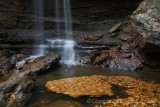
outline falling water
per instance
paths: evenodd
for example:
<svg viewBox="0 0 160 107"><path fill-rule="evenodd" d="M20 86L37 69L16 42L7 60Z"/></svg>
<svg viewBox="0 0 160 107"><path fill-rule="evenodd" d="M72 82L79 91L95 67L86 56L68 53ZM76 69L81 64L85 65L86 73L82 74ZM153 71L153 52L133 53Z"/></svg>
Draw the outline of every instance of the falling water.
<svg viewBox="0 0 160 107"><path fill-rule="evenodd" d="M74 49L75 43L72 39L72 26L71 13L70 0L63 0L64 12L65 34L65 38L64 40L60 39L56 39L52 40L53 39L47 40L47 41L50 46L50 48L60 52L62 57L62 61L67 64L71 64L75 63L76 59L75 61L75 53ZM58 31L60 30L60 26L59 22L60 18L60 2L61 4L60 0L55 0L55 4L56 4L55 8L56 12L55 14L56 18L56 30Z"/></svg>
<svg viewBox="0 0 160 107"><path fill-rule="evenodd" d="M60 22L59 24L60 20L60 0L55 0L55 8L56 22L56 29L59 33L60 27Z"/></svg>
<svg viewBox="0 0 160 107"><path fill-rule="evenodd" d="M59 3L63 3L64 13L65 32L65 39L46 40L49 44L50 48L56 50L60 51L62 57L62 61L67 64L71 64L75 63L76 59L75 57L75 53L74 49L75 43L72 39L72 22L71 11L70 0L63 0L63 2L60 0L55 0L55 7L56 13L55 11L56 21L56 29L59 33L60 27L60 15L61 13L60 8L61 4ZM43 3L45 1L41 0L34 0L35 9L34 13L37 18L37 19L35 23L35 30L38 31L36 37L43 38L44 32L44 24L42 19L44 15L43 8L44 10ZM44 42L41 38L41 41L36 42L36 44L42 44L38 46L40 47L39 48L37 54L38 56L42 56L45 55L45 47Z"/></svg>
<svg viewBox="0 0 160 107"><path fill-rule="evenodd" d="M72 22L71 11L70 0L63 0L64 10L65 26L66 37L67 36L69 37L67 38L72 38Z"/></svg>
<svg viewBox="0 0 160 107"><path fill-rule="evenodd" d="M64 9L64 13L65 25L66 39L73 39L72 36L72 22L71 11L70 0L63 0ZM65 53L64 56L65 54L64 59L68 62L66 63L71 63L75 62L75 53L74 49L75 43L73 40L67 40L65 41L64 52Z"/></svg>
<svg viewBox="0 0 160 107"><path fill-rule="evenodd" d="M36 17L36 19L34 24L34 28L36 31L36 35L35 36L36 38L35 39L39 38L41 40L37 40L36 39L35 44L42 44L38 46L38 51L36 51L36 55L39 56L43 56L44 54L44 47L45 49L44 41L42 40L44 33L44 23L42 19L44 15L43 8L44 10L43 4L44 6L44 1L42 0L34 0L34 14Z"/></svg>
<svg viewBox="0 0 160 107"><path fill-rule="evenodd" d="M42 19L44 14L43 11L43 0L34 0L34 12L35 18L34 29L36 32L34 36L35 38L34 37L35 41L35 45L37 45L38 43L39 47L38 45L38 50L35 51L37 52L33 55L22 60L18 62L17 62L16 66L17 68L21 68L27 61L28 60L34 59L40 56L44 56L45 48L44 41L42 40L44 33L44 26L43 21ZM39 38L40 38L40 40L36 40Z"/></svg>

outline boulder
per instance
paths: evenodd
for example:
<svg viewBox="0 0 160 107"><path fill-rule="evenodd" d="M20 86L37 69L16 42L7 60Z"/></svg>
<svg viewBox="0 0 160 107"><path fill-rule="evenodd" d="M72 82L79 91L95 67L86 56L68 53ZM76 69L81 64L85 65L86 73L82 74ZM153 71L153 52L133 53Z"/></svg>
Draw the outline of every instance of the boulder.
<svg viewBox="0 0 160 107"><path fill-rule="evenodd" d="M112 59L108 60L108 64L109 68L113 69L124 70L128 70L135 71L137 69L142 67L142 63L140 58L135 56L135 55L127 53L127 55L125 52L121 53L117 48L114 47L109 50L110 58Z"/></svg>
<svg viewBox="0 0 160 107"><path fill-rule="evenodd" d="M36 73L42 71L46 70L50 68L55 67L58 65L61 58L59 54L52 54L54 55L46 56L39 57L35 59L30 61L26 64L25 63L22 67L22 70L24 71L28 70L27 71L29 70Z"/></svg>
<svg viewBox="0 0 160 107"><path fill-rule="evenodd" d="M144 0L139 6L138 8L133 14L131 18L132 18L132 25L137 32L138 32L140 41L139 42L140 47L141 47L143 52L146 53L160 53L160 1L158 0ZM154 52L153 50L154 48Z"/></svg>
<svg viewBox="0 0 160 107"><path fill-rule="evenodd" d="M133 14L131 18L132 18L132 26L138 34L139 35L138 40L139 40L138 43L142 50L143 56L144 54L143 62L149 66L153 68L159 68L160 66L160 60L159 56L160 52L160 1L158 0L144 0L139 6L138 8Z"/></svg>
<svg viewBox="0 0 160 107"><path fill-rule="evenodd" d="M136 58L136 59L121 58L119 59L110 60L108 63L109 64L109 68L113 69L124 70L128 70L135 71L137 69L142 67L142 63L140 59Z"/></svg>
<svg viewBox="0 0 160 107"><path fill-rule="evenodd" d="M95 65L99 65L106 61L109 56L108 52L107 51L103 51L102 53L101 51L101 54L95 58L94 62L92 63Z"/></svg>

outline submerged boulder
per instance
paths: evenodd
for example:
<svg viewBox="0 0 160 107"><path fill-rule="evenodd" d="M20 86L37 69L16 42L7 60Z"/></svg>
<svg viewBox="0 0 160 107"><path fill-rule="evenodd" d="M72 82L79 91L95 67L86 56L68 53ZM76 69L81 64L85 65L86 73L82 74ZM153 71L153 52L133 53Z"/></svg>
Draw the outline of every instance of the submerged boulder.
<svg viewBox="0 0 160 107"><path fill-rule="evenodd" d="M93 97L98 96L105 95L112 96L113 94L111 88L111 84L109 84L104 80L105 76L85 76L83 77L77 77L64 79L52 81L47 82L46 86L50 91L58 93L62 93L68 95L69 95L75 98L77 97L84 96L95 96Z"/></svg>
<svg viewBox="0 0 160 107"><path fill-rule="evenodd" d="M133 106L141 107L139 106L146 107L144 106L151 107L159 107L160 103L159 104L160 98L160 84L156 83L152 83L140 80L139 79L126 76L108 76L95 75L91 76L87 76L70 78L69 78L51 81L47 82L46 86L49 90L53 92L60 93L64 94L69 95L72 97L89 96L95 96L108 95L108 100L97 102L99 104L100 102L100 106L94 106L97 107L123 107L135 107Z"/></svg>
<svg viewBox="0 0 160 107"><path fill-rule="evenodd" d="M136 107L159 107L160 105L159 100L160 102L160 84L156 83L152 83L140 80L135 78L124 76L111 76L113 77L108 77L107 79L109 83L114 85L115 86L115 90L117 93L117 94L119 93L118 97L116 98L111 99L102 103L102 104L95 106L96 107Z"/></svg>

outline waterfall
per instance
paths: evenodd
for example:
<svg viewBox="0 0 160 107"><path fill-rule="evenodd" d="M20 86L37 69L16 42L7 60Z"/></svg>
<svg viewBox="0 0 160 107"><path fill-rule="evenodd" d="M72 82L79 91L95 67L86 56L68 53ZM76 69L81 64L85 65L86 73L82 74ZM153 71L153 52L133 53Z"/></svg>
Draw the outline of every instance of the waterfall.
<svg viewBox="0 0 160 107"><path fill-rule="evenodd" d="M69 37L67 38L72 38L72 22L71 11L70 0L63 0L64 12L65 26L66 37L67 36Z"/></svg>
<svg viewBox="0 0 160 107"><path fill-rule="evenodd" d="M56 29L58 33L60 29L60 22L59 24L60 20L60 0L55 0L55 9L56 23Z"/></svg>
<svg viewBox="0 0 160 107"><path fill-rule="evenodd" d="M38 43L39 47L38 45L38 50L36 52L36 56L43 56L44 55L44 51L45 47L43 38L44 34L44 23L42 19L44 15L44 9L43 4L44 6L44 0L34 0L34 14L36 18L35 21L34 25L34 29L36 32L35 36L34 34L35 38L35 44L37 45Z"/></svg>
<svg viewBox="0 0 160 107"><path fill-rule="evenodd" d="M55 0L55 9L56 25L56 29L58 33L60 30L60 19L61 13L60 8L63 8L64 10L64 15L65 33L65 39L54 39L45 40L47 43L48 44L47 47L50 47L52 50L57 51L61 54L62 60L63 62L67 64L71 64L75 63L76 60L75 55L76 55L74 50L75 42L74 40L73 42L72 31L72 22L71 11L70 0ZM46 54L45 52L46 48L45 42L43 41L44 31L44 23L42 19L43 19L44 15L44 9L43 4L44 6L44 1L42 0L34 0L34 4L35 10L34 8L34 13L36 17L35 23L34 26L35 30L39 33L36 33L36 39L39 38L40 38L40 41L36 41L35 40L36 44L40 44L36 55L38 56L42 56ZM63 7L59 7L62 5L63 4ZM62 4L60 4L61 2Z"/></svg>
<svg viewBox="0 0 160 107"><path fill-rule="evenodd" d="M71 11L70 0L63 0L64 12L65 26L66 39L73 39L72 36L72 22ZM65 55L64 53L65 56L64 57L65 61L67 61L67 63L71 63L75 62L75 54L74 50L75 42L72 40L66 40L65 42L64 51Z"/></svg>
<svg viewBox="0 0 160 107"><path fill-rule="evenodd" d="M63 3L64 12L64 16L65 30L65 39L61 39L47 40L48 44L50 44L50 46L52 49L60 51L62 59L62 61L66 64L71 64L75 63L75 53L74 49L75 43L72 39L73 39L72 36L72 22L71 13L70 0L63 0L63 2L60 2L60 0L55 0L55 7L56 13L55 11L56 21L56 29L58 33L60 29L60 12L61 14L60 9L61 4L59 3Z"/></svg>

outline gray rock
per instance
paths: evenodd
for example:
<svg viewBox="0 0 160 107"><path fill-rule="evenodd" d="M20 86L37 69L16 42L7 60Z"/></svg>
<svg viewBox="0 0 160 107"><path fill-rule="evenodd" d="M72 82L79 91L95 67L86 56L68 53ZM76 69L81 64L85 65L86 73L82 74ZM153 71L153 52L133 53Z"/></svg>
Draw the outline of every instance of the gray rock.
<svg viewBox="0 0 160 107"><path fill-rule="evenodd" d="M133 21L132 25L136 30L139 34L140 40L139 44L141 47L144 53L155 53L160 52L160 1L158 0L146 0L142 2L138 8L133 14L132 17ZM153 52L152 49L155 49Z"/></svg>

